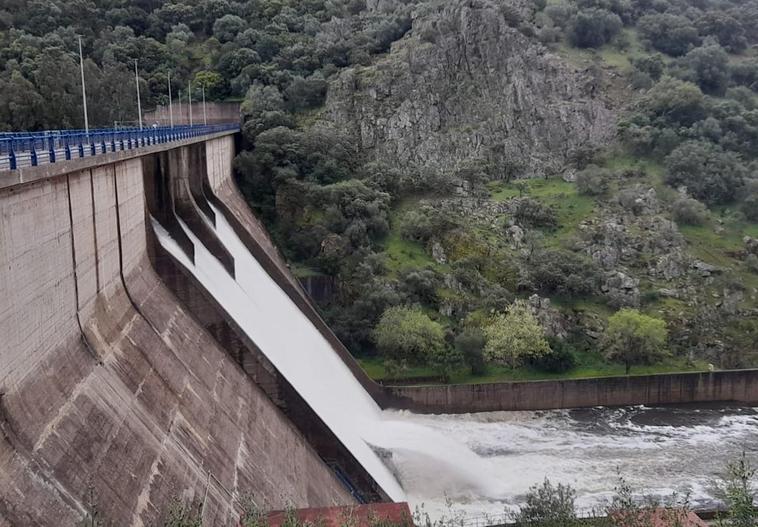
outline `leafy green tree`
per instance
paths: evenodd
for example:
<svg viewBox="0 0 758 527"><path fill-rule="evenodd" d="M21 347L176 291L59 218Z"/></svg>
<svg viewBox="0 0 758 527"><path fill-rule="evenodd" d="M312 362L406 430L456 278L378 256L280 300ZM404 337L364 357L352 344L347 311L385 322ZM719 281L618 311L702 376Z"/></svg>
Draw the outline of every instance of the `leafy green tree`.
<svg viewBox="0 0 758 527"><path fill-rule="evenodd" d="M478 328L467 328L457 335L454 340L455 349L462 355L470 370L473 375L483 375L486 371L483 351L487 340L483 331Z"/></svg>
<svg viewBox="0 0 758 527"><path fill-rule="evenodd" d="M213 35L222 43L234 40L238 34L242 32L246 28L246 24L245 20L238 16L231 14L227 14L216 20L213 25Z"/></svg>
<svg viewBox="0 0 758 527"><path fill-rule="evenodd" d="M685 54L693 47L697 46L700 41L697 29L689 19L683 16L667 13L642 16L638 21L637 27L643 38L649 41L655 49L672 56L680 56Z"/></svg>
<svg viewBox="0 0 758 527"><path fill-rule="evenodd" d="M582 48L594 48L599 47L611 41L620 31L623 26L622 22L618 15L604 9L592 8L581 10L577 13L572 22L569 36L573 45Z"/></svg>
<svg viewBox="0 0 758 527"><path fill-rule="evenodd" d="M682 63L686 68L685 75L687 79L695 82L706 93L714 95L724 95L729 81L729 57L722 47L718 45L710 45L693 49L682 59Z"/></svg>
<svg viewBox="0 0 758 527"><path fill-rule="evenodd" d="M456 348L445 345L438 348L434 348L429 357L429 364L442 378L444 382L449 382L451 375L460 369L464 364L464 357Z"/></svg>
<svg viewBox="0 0 758 527"><path fill-rule="evenodd" d="M437 357L444 353L445 343L444 331L441 325L433 320L418 307L402 306L395 306L387 309L382 316L374 331L374 339L378 349L384 357L400 361L404 360L414 364L421 364L430 362L433 357Z"/></svg>
<svg viewBox="0 0 758 527"><path fill-rule="evenodd" d="M624 363L627 376L633 364L648 364L668 356L668 351L666 347L668 335L665 321L645 315L634 309L625 308L620 310L610 317L605 334L605 342L606 356L608 360Z"/></svg>
<svg viewBox="0 0 758 527"><path fill-rule="evenodd" d="M703 94L697 85L669 77L664 77L655 85L649 91L645 96L640 99L639 107L649 118L661 121L664 123L674 125L689 126L705 118L705 102Z"/></svg>
<svg viewBox="0 0 758 527"><path fill-rule="evenodd" d="M747 46L747 41L742 24L735 18L728 13L721 11L714 10L706 12L694 22L701 36L712 36L716 38L721 46L733 53L741 53Z"/></svg>
<svg viewBox="0 0 758 527"><path fill-rule="evenodd" d="M517 367L531 357L536 357L550 353L550 348L543 329L524 301L516 301L510 307L506 313L495 315L484 330L487 341L484 350L484 354L487 360L507 365L513 368Z"/></svg>
<svg viewBox="0 0 758 527"><path fill-rule="evenodd" d="M696 141L688 141L676 148L665 160L666 172L665 181L673 187L685 186L691 195L708 204L728 203L733 201L743 184L746 176L746 169L738 155L733 152L726 152L720 147L708 142Z"/></svg>

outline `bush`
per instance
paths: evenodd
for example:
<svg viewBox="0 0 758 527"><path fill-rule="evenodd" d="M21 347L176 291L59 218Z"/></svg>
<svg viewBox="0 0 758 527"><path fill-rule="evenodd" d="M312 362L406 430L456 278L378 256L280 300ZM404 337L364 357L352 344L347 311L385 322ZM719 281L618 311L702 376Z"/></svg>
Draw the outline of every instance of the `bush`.
<svg viewBox="0 0 758 527"><path fill-rule="evenodd" d="M594 48L599 47L611 41L620 31L623 25L619 16L604 9L591 8L579 11L572 21L569 36L572 44L577 47L584 48Z"/></svg>
<svg viewBox="0 0 758 527"><path fill-rule="evenodd" d="M695 82L705 93L722 96L726 91L730 75L729 66L729 58L726 52L718 45L710 45L693 49L681 60L683 65L686 69L684 73L685 79Z"/></svg>
<svg viewBox="0 0 758 527"><path fill-rule="evenodd" d="M592 295L598 291L601 280L601 272L594 262L575 253L562 249L542 249L534 252L522 268L523 273L521 286L545 296L556 295L565 295L571 297L580 297Z"/></svg>
<svg viewBox="0 0 758 527"><path fill-rule="evenodd" d="M481 329L475 328L466 329L455 337L454 344L455 349L461 354L464 360L469 367L472 375L483 375L486 371L483 352L486 341L485 335Z"/></svg>
<svg viewBox="0 0 758 527"><path fill-rule="evenodd" d="M742 186L746 175L746 169L738 155L732 152L725 152L719 147L710 143L699 141L688 141L675 149L665 160L666 171L665 182L674 187L685 186L692 196L710 205L715 204L732 202Z"/></svg>
<svg viewBox="0 0 758 527"><path fill-rule="evenodd" d="M754 222L758 222L758 193L752 193L746 197L741 206L741 209L747 220Z"/></svg>
<svg viewBox="0 0 758 527"><path fill-rule="evenodd" d="M693 47L697 46L700 41L698 32L690 20L682 16L667 13L659 14L645 15L638 20L637 27L642 36L657 50L672 56L680 56L685 54Z"/></svg>
<svg viewBox="0 0 758 527"><path fill-rule="evenodd" d="M401 237L409 241L419 242L425 244L434 238L439 238L457 225L450 219L448 215L438 210L431 207L423 207L419 209L410 211L405 214L401 221L400 230Z"/></svg>
<svg viewBox="0 0 758 527"><path fill-rule="evenodd" d="M532 198L525 197L518 200L513 214L514 218L520 225L524 226L540 228L555 228L557 225L557 217L555 211L551 208Z"/></svg>
<svg viewBox="0 0 758 527"><path fill-rule="evenodd" d="M749 254L745 261L748 269L753 273L758 274L758 255L753 254Z"/></svg>
<svg viewBox="0 0 758 527"><path fill-rule="evenodd" d="M538 370L550 373L563 373L572 369L576 364L576 360L573 348L569 344L557 339L550 339L551 352L547 354L530 359L529 364Z"/></svg>
<svg viewBox="0 0 758 527"><path fill-rule="evenodd" d="M417 364L429 363L433 357L441 354L446 345L442 326L430 318L419 307L399 306L387 308L382 316L374 331L374 337L377 347L383 356L398 361L406 361Z"/></svg>
<svg viewBox="0 0 758 527"><path fill-rule="evenodd" d="M675 222L680 225L691 225L695 226L702 225L708 220L708 211L706 206L702 203L695 199L684 196L675 201L672 207L672 216Z"/></svg>
<svg viewBox="0 0 758 527"><path fill-rule="evenodd" d="M599 196L605 194L609 189L609 181L612 176L611 172L607 169L601 168L594 165L591 165L577 173L575 182L579 193L591 196Z"/></svg>

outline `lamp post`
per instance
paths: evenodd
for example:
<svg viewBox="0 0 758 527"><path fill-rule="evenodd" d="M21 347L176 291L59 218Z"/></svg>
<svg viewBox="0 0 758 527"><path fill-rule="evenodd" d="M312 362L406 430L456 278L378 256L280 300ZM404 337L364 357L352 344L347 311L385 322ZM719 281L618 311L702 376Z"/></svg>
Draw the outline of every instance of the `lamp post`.
<svg viewBox="0 0 758 527"><path fill-rule="evenodd" d="M88 136L89 130L88 114L87 105L86 92L84 72L83 63L82 44L82 40L81 36L78 37L79 49L80 66L82 89L83 109L84 117L85 131Z"/></svg>
<svg viewBox="0 0 758 527"><path fill-rule="evenodd" d="M134 60L136 86L137 98L138 111L139 125L140 131L143 128L142 115L139 84L138 70L137 59Z"/></svg>
<svg viewBox="0 0 758 527"><path fill-rule="evenodd" d="M170 72L168 72L168 87L169 105L169 109L170 127L172 128L174 127L173 118L172 97L171 85L170 76Z"/></svg>
<svg viewBox="0 0 758 527"><path fill-rule="evenodd" d="M191 88L191 81L189 81L188 84L188 97L189 119L189 125L192 126L193 124L192 113L192 109Z"/></svg>

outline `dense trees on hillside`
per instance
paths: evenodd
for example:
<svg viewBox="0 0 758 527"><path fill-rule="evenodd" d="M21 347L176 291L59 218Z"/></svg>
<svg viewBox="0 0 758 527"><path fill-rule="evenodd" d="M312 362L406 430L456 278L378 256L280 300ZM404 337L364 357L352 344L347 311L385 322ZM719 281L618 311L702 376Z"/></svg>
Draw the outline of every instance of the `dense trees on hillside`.
<svg viewBox="0 0 758 527"><path fill-rule="evenodd" d="M291 110L319 104L325 92L324 78L333 68L359 62L374 53L385 51L390 43L410 28L409 9L397 9L388 14L365 11L365 3L359 0L265 1L260 2L217 0L158 2L36 0L12 5L6 3L0 11L0 55L4 70L0 76L0 90L14 96L0 100L0 126L10 129L79 127L82 123L77 37L82 35L92 124L105 125L117 120L135 120L136 112L133 60L139 59L143 104L147 107L167 101L167 81L170 72L174 96L186 96L188 81L193 81L193 99L198 101L202 85L209 99L241 98L254 83L278 88Z"/></svg>

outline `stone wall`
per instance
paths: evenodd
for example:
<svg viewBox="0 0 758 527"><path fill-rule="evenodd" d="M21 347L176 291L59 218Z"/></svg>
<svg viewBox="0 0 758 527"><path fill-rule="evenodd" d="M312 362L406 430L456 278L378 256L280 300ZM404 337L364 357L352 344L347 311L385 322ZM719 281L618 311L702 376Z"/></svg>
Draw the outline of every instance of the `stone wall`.
<svg viewBox="0 0 758 527"><path fill-rule="evenodd" d="M601 406L656 405L708 402L733 402L750 404L758 403L758 370L735 370L706 373L686 373L549 381L540 381L438 386L387 387L388 406L420 413L466 413L496 411L541 410L552 409Z"/></svg>
<svg viewBox="0 0 758 527"><path fill-rule="evenodd" d="M92 499L106 520L117 525L156 525L174 498L196 499L201 505L204 525L234 525L242 494L252 494L261 505L311 507L354 503L353 498L287 417L179 303L154 272L146 251L146 217L142 159L130 158L88 167L65 172L63 166L38 168L41 176L26 170L27 179L0 186L0 476L0 525L75 525L84 517Z"/></svg>

